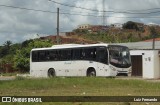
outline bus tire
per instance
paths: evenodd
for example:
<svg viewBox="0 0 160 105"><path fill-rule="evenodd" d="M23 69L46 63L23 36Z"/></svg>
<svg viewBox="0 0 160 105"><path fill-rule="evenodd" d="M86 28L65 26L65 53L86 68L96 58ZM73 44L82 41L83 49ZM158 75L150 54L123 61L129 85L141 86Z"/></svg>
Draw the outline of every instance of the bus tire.
<svg viewBox="0 0 160 105"><path fill-rule="evenodd" d="M55 70L52 68L48 70L48 77L50 77L51 78L57 76L55 74Z"/></svg>
<svg viewBox="0 0 160 105"><path fill-rule="evenodd" d="M94 68L89 68L87 71L87 76L90 77L95 77L96 76L96 72Z"/></svg>

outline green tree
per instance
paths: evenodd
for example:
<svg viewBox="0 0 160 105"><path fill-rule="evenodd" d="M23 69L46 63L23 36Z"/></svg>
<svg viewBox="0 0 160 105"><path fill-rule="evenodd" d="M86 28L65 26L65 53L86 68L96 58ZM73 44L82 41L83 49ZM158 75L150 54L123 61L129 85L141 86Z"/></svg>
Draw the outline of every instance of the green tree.
<svg viewBox="0 0 160 105"><path fill-rule="evenodd" d="M36 48L51 47L52 45L51 41L47 40L45 41L37 40L33 40L35 41L31 41L28 45L27 47L17 50L15 55L14 58L14 68L21 71L22 72L28 72L29 70L29 65L30 57L30 53L31 49Z"/></svg>
<svg viewBox="0 0 160 105"><path fill-rule="evenodd" d="M6 41L0 49L0 56L1 58L5 56L10 53L10 49L12 42L10 41Z"/></svg>
<svg viewBox="0 0 160 105"><path fill-rule="evenodd" d="M3 45L9 49L12 43L12 42L8 40L9 41L6 41Z"/></svg>
<svg viewBox="0 0 160 105"><path fill-rule="evenodd" d="M123 29L134 29L138 30L138 27L136 23L131 21L126 22L128 23L123 24Z"/></svg>

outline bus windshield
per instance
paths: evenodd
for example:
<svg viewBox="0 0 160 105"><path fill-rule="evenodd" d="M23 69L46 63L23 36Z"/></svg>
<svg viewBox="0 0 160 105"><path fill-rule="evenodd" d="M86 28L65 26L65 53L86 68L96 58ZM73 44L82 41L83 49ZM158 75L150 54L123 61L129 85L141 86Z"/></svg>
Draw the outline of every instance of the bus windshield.
<svg viewBox="0 0 160 105"><path fill-rule="evenodd" d="M122 68L127 68L131 66L131 62L129 50L127 47L119 46L109 46L109 60L110 64L112 64L114 66Z"/></svg>

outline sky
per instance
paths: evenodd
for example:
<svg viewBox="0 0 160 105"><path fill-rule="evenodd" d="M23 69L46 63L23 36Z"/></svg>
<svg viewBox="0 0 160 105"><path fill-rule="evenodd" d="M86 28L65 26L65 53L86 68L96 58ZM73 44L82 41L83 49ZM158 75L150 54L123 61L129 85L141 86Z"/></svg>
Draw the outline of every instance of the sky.
<svg viewBox="0 0 160 105"><path fill-rule="evenodd" d="M29 39L33 39L38 37L50 35L56 35L57 19L57 8L61 9L60 10L60 32L67 32L71 31L81 24L85 24L102 25L103 23L103 16L105 16L105 25L108 25L116 23L120 23L122 24L128 21L132 21L139 22L146 24L154 23L155 24L160 24L160 0L105 0L105 5L102 0L50 0L52 1L46 0L0 0L0 45L3 45L7 40L12 41L12 43L19 43Z"/></svg>

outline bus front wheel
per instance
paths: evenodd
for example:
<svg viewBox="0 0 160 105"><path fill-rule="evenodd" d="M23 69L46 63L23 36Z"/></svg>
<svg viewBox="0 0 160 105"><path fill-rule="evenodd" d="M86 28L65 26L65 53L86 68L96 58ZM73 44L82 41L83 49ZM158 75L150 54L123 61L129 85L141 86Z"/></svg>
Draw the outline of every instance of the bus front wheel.
<svg viewBox="0 0 160 105"><path fill-rule="evenodd" d="M96 72L94 68L89 68L87 71L87 76L90 77L95 77L96 76Z"/></svg>
<svg viewBox="0 0 160 105"><path fill-rule="evenodd" d="M49 69L48 72L48 77L51 77L49 78L54 77L55 77L55 70L53 69Z"/></svg>

